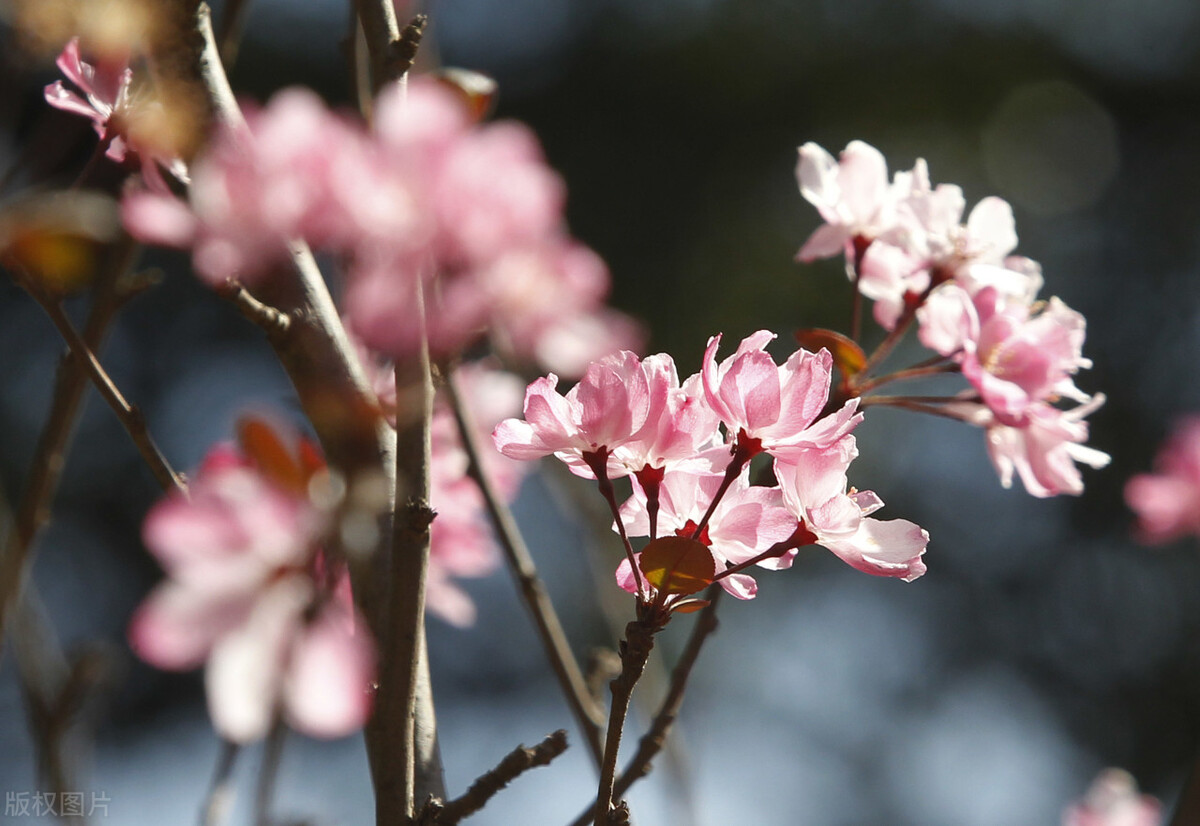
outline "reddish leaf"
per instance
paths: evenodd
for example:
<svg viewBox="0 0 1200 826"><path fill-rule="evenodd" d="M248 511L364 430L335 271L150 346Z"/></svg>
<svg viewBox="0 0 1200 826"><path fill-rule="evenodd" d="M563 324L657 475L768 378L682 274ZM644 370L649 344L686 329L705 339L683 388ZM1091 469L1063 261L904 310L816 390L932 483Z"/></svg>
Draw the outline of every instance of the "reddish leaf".
<svg viewBox="0 0 1200 826"><path fill-rule="evenodd" d="M264 419L255 417L244 417L238 423L238 440L243 451L252 461L257 470L279 487L291 493L305 496L309 475L301 465L298 456L280 437L271 423Z"/></svg>
<svg viewBox="0 0 1200 826"><path fill-rule="evenodd" d="M703 543L686 537L665 536L648 543L639 556L639 566L648 583L661 592L671 595L688 595L699 591L711 584L717 572L717 564L710 550Z"/></svg>
<svg viewBox="0 0 1200 826"><path fill-rule="evenodd" d="M709 600L693 598L680 601L671 606L672 613L691 613L702 609L710 604Z"/></svg>
<svg viewBox="0 0 1200 826"><path fill-rule="evenodd" d="M436 71L433 76L441 83L460 95L467 106L472 119L477 122L483 120L491 111L495 103L497 88L497 83L493 78L475 71L454 67L447 67Z"/></svg>
<svg viewBox="0 0 1200 826"><path fill-rule="evenodd" d="M812 328L798 331L793 335L802 348L815 352L822 348L828 349L832 356L835 364L845 377L852 377L863 369L867 360L865 353L857 343L845 335L828 329Z"/></svg>

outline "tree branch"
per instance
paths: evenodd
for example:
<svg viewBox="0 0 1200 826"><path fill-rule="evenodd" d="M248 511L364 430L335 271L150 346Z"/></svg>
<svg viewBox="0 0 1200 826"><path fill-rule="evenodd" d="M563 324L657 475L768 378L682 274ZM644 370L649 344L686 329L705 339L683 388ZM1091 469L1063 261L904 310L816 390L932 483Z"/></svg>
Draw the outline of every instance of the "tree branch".
<svg viewBox="0 0 1200 826"><path fill-rule="evenodd" d="M263 287L263 301L291 320L286 334L271 341L274 351L294 386L304 412L312 424L330 464L344 474L351 487L359 480L383 480L394 497L394 435L383 417L376 398L343 327L331 297L309 248L300 240L290 243L294 279L277 279ZM385 585L393 551L385 542L372 553L347 555L356 603L367 620L376 641L385 646L389 636ZM421 654L416 684L416 737L419 748L415 773L416 789L441 794L432 700L422 626L416 630ZM195 24L205 46L199 60L199 72L217 116L233 129L246 128L219 58L207 6L201 4ZM397 770L393 750L399 746L382 735L383 701L367 726L366 735L373 782L377 791L392 782Z"/></svg>
<svg viewBox="0 0 1200 826"><path fill-rule="evenodd" d="M128 402L99 362L92 349L76 329L63 309L60 298L47 292L31 276L19 279L26 290L41 305L69 347L74 359L80 362L84 370L102 397L114 412L133 440L144 461L162 487L186 495L186 485L160 451L150 434L140 410Z"/></svg>
<svg viewBox="0 0 1200 826"><path fill-rule="evenodd" d="M458 390L455 376L451 375L445 385L463 445L469 459L468 473L480 488L502 548L525 605L533 618L544 650L572 712L583 734L594 762L599 767L602 760L600 729L603 717L588 688L545 587L538 574L535 564L509 508L497 492L483 469L475 426Z"/></svg>
<svg viewBox="0 0 1200 826"><path fill-rule="evenodd" d="M613 805L616 766L623 729L634 687L641 675L653 647L656 627L642 620L636 620L627 624L624 638L619 645L623 671L610 684L612 699L604 750L604 757L594 810L594 826L610 826L609 816Z"/></svg>
<svg viewBox="0 0 1200 826"><path fill-rule="evenodd" d="M636 752L624 771L614 782L612 796L619 801L636 781L650 773L652 761L666 745L668 736L679 712L691 672L705 641L717 628L716 607L723 589L714 585L706 596L710 603L700 612L684 650L672 671L670 685L648 730L641 738ZM570 826L585 826L593 821L594 811L588 808Z"/></svg>
<svg viewBox="0 0 1200 826"><path fill-rule="evenodd" d="M536 767L548 765L567 749L566 731L560 729L547 736L540 744L531 748L520 745L502 759L498 765L479 777L469 788L465 794L440 806L427 806L426 820L438 826L452 826L483 808L493 796L524 772Z"/></svg>

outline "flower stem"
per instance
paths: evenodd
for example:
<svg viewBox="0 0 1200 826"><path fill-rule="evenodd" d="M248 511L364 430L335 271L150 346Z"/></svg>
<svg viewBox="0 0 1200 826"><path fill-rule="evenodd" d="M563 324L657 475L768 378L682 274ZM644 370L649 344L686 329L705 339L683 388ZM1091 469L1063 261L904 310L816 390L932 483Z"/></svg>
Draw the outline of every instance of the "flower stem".
<svg viewBox="0 0 1200 826"><path fill-rule="evenodd" d="M639 604L646 590L642 578L640 571L615 498L615 492L612 482L607 473L607 463L608 451L604 447L595 452L584 453L583 458L596 476L599 491L608 505L613 517L635 580Z"/></svg>

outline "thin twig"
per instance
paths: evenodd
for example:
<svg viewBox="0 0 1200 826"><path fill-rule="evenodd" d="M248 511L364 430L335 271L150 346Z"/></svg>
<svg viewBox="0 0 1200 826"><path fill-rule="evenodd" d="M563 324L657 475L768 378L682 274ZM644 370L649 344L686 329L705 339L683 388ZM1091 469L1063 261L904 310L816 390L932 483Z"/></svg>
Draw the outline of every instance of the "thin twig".
<svg viewBox="0 0 1200 826"><path fill-rule="evenodd" d="M943 406L913 401L904 397L874 396L863 397L860 407L865 407L874 405L895 407L901 409L947 418L957 421L965 421L969 420L958 409L947 404ZM946 398L945 403L962 401L961 399Z"/></svg>
<svg viewBox="0 0 1200 826"><path fill-rule="evenodd" d="M140 410L128 402L99 362L92 349L76 329L63 308L59 297L48 293L33 278L20 278L22 285L40 304L62 336L76 359L80 361L93 384L129 434L143 459L162 487L186 495L186 485L160 451L150 434Z"/></svg>
<svg viewBox="0 0 1200 826"><path fill-rule="evenodd" d="M286 728L278 718L272 725L265 743L256 787L254 823L258 826L271 826L270 809L282 756L283 745L286 734Z"/></svg>
<svg viewBox="0 0 1200 826"><path fill-rule="evenodd" d="M483 468L475 425L458 389L456 377L452 374L445 387L469 461L468 472L481 491L505 556L524 602L534 621L545 652L567 701L588 745L588 749L598 768L602 759L600 731L603 716L593 700L552 603L510 509L497 492Z"/></svg>
<svg viewBox="0 0 1200 826"><path fill-rule="evenodd" d="M5 629L16 598L23 588L33 564L35 537L50 518L51 507L65 463L65 456L88 385L88 376L79 360L68 351L59 366L50 408L38 441L11 529L0 554L0 647L3 643ZM93 303L84 329L84 340L93 350L99 346L119 305L118 286L136 255L138 247L127 235L113 245L110 262L98 275L95 282Z"/></svg>
<svg viewBox="0 0 1200 826"><path fill-rule="evenodd" d="M275 308L262 302L254 296L238 281L230 279L225 288L220 291L223 296L237 307L246 318L264 330L274 345L281 346L285 344L285 338L291 328L291 318Z"/></svg>
<svg viewBox="0 0 1200 826"><path fill-rule="evenodd" d="M640 740L636 751L619 778L614 781L613 796L618 801L625 795L635 782L650 773L652 761L662 750L679 712L691 672L705 641L717 628L716 608L723 589L714 585L707 595L709 603L699 614L684 650L672 671L670 684L650 727ZM571 826L586 826L594 820L594 810L590 808L574 820Z"/></svg>
<svg viewBox="0 0 1200 826"><path fill-rule="evenodd" d="M240 748L239 744L226 740L222 740L218 757L208 791L200 811L199 826L218 826L224 820L232 801L233 789L232 774Z"/></svg>
<svg viewBox="0 0 1200 826"><path fill-rule="evenodd" d="M909 380L956 372L961 372L961 366L953 362L942 363L943 361L940 356L937 364L916 365L865 381L855 386L856 394L864 394L880 386L897 381Z"/></svg>
<svg viewBox="0 0 1200 826"><path fill-rule="evenodd" d="M548 765L567 748L566 731L560 729L547 736L540 744L531 748L520 745L502 759L498 765L479 777L469 788L465 794L444 804L431 821L439 826L453 826L484 807L493 796L524 772L536 767Z"/></svg>
<svg viewBox="0 0 1200 826"><path fill-rule="evenodd" d="M633 690L640 677L654 645L654 634L657 628L641 620L636 620L627 624L624 638L620 644L620 654L622 662L622 671L610 684L612 698L604 749L604 757L593 816L594 826L609 826L609 813L613 804L616 768L621 738Z"/></svg>

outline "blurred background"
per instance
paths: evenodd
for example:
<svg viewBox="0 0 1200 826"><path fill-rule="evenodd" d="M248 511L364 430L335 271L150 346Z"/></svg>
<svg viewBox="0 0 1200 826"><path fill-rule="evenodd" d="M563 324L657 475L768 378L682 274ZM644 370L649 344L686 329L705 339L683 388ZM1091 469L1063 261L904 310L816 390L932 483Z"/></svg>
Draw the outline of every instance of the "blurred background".
<svg viewBox="0 0 1200 826"><path fill-rule="evenodd" d="M929 530L928 574L913 584L865 577L820 550L805 551L791 572L762 576L756 601L721 606L722 627L704 651L683 710L680 748L630 795L636 822L712 826L1035 826L1054 823L1104 765L1128 768L1146 790L1172 801L1195 754L1200 720L1200 561L1194 541L1154 550L1134 545L1121 489L1129 475L1147 469L1174 416L1200 406L1200 4L1183 0L442 0L432 3L430 37L444 63L485 71L500 81L499 116L528 121L568 183L572 230L611 264L615 304L648 323L651 352L666 350L693 372L709 334L847 326L851 293L838 261L801 267L792 256L819 221L793 180L796 146L812 139L835 153L854 138L880 147L894 171L926 157L935 181L961 184L970 205L993 193L1013 202L1022 253L1043 263L1046 288L1088 317L1090 370L1077 383L1109 400L1092 418L1092 444L1114 456L1108 470L1085 473L1085 495L1044 501L999 486L976 429L875 407L861 428L851 483L877 491L889 505L883 516L911 518ZM193 823L219 749L206 721L200 676L156 673L129 656L123 626L159 573L139 545L139 523L158 490L107 408L92 397L70 455L52 526L43 535L34 579L67 649L103 642L113 664L86 765L86 789L106 796L108 817L129 824ZM122 312L102 355L121 388L142 407L167 457L191 468L248 405L296 406L258 331L190 278L184 257L152 253L166 281ZM507 574L463 583L480 605L477 627L460 631L431 620L430 643L448 784L456 794L510 749L571 724ZM577 650L614 644L596 594L616 595L608 579L618 550L587 521L589 489L551 476L529 481L517 510ZM234 87L260 100L288 84L310 84L333 103L346 103L346 2L252 0ZM19 494L45 413L62 343L37 307L7 280L0 284L0 480L10 499ZM29 67L0 44L0 167L27 164L18 181L70 180L95 142L88 123L45 107L40 88L55 77L52 66ZM366 823L372 806L361 740L323 743L289 739L276 810L320 824ZM550 767L525 775L472 821L479 824L568 823L596 791L585 754L575 748ZM0 665L0 790L38 790L20 696L8 655ZM257 753L241 760L233 822L247 822ZM684 617L664 634L661 650L671 660L691 623ZM48 141L46 151L21 159L29 140Z"/></svg>

